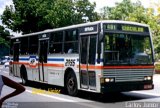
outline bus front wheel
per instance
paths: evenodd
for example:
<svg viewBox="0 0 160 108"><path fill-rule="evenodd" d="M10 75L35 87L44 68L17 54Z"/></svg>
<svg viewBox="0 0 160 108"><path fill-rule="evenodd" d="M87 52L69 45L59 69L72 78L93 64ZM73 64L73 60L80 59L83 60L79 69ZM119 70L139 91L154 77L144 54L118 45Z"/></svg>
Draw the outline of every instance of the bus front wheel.
<svg viewBox="0 0 160 108"><path fill-rule="evenodd" d="M70 72L67 76L66 83L66 87L68 94L72 96L76 96L78 92L77 82L75 74L72 72Z"/></svg>

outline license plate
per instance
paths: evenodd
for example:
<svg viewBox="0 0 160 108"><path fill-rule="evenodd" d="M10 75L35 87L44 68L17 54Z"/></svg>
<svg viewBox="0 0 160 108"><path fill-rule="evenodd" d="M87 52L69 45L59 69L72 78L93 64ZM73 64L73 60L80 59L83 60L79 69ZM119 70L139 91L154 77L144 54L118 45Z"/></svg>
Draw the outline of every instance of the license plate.
<svg viewBox="0 0 160 108"><path fill-rule="evenodd" d="M144 85L144 89L152 89L153 88L152 85Z"/></svg>

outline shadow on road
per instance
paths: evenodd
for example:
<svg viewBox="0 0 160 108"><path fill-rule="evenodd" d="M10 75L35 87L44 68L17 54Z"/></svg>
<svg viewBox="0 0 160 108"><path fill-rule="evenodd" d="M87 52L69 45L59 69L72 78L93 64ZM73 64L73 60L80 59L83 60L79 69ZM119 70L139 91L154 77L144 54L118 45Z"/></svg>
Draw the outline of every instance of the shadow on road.
<svg viewBox="0 0 160 108"><path fill-rule="evenodd" d="M122 102L129 101L133 101L137 100L136 101L140 100L145 99L157 98L157 96L153 96L144 94L141 94L129 92L124 92L120 93L112 93L102 94L86 93L82 93L84 94L80 95L80 99L81 98L87 99L100 102L105 103L111 103ZM87 95L84 95L85 94Z"/></svg>
<svg viewBox="0 0 160 108"><path fill-rule="evenodd" d="M113 103L120 102L140 100L144 99L148 99L157 98L157 96L148 95L144 94L135 93L131 92L113 93L103 94L92 93L83 91L79 91L79 92L77 96L77 97L81 99L85 99L98 102L105 103ZM68 95L65 92L64 88L58 86L54 86L52 85L40 83L35 82L31 82L26 86L32 87L38 89L46 90L50 89L54 89L61 90L61 94L66 95Z"/></svg>

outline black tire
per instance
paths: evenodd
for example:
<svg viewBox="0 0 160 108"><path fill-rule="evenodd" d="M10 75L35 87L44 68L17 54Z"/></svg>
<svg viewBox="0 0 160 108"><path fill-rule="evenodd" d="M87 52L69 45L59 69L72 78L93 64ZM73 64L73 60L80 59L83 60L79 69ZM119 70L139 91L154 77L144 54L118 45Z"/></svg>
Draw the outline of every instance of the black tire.
<svg viewBox="0 0 160 108"><path fill-rule="evenodd" d="M27 71L26 71L25 67L21 67L21 71L20 69L22 82L23 85L27 85L28 81L27 75Z"/></svg>
<svg viewBox="0 0 160 108"><path fill-rule="evenodd" d="M76 96L78 92L77 81L75 74L72 72L71 72L67 75L66 82L66 89L69 95L74 96Z"/></svg>

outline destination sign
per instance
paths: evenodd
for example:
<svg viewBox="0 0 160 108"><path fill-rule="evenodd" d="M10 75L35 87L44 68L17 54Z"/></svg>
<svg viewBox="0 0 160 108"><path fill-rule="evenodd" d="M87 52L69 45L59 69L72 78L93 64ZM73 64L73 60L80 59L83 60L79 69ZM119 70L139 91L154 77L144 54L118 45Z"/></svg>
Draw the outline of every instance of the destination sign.
<svg viewBox="0 0 160 108"><path fill-rule="evenodd" d="M41 34L39 35L39 39L45 38L49 38L49 34L47 33L45 34Z"/></svg>
<svg viewBox="0 0 160 108"><path fill-rule="evenodd" d="M144 28L143 27L133 26L126 25L122 25L122 30L125 31L129 31L140 32L144 32Z"/></svg>
<svg viewBox="0 0 160 108"><path fill-rule="evenodd" d="M80 33L86 33L97 32L97 25L90 25L92 26L87 26L79 28Z"/></svg>
<svg viewBox="0 0 160 108"><path fill-rule="evenodd" d="M148 32L148 27L145 27L133 25L121 24L106 24L105 27L106 30L117 30L122 31L135 32Z"/></svg>

